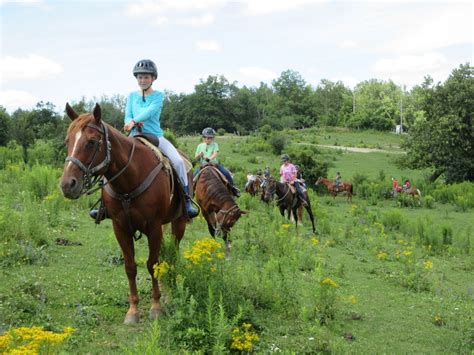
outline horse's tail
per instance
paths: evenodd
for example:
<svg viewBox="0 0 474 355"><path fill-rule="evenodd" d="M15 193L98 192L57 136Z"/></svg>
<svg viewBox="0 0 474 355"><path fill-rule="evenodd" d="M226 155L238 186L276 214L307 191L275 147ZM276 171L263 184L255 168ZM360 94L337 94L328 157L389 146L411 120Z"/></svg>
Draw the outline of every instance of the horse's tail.
<svg viewBox="0 0 474 355"><path fill-rule="evenodd" d="M350 193L353 194L353 184L350 184Z"/></svg>

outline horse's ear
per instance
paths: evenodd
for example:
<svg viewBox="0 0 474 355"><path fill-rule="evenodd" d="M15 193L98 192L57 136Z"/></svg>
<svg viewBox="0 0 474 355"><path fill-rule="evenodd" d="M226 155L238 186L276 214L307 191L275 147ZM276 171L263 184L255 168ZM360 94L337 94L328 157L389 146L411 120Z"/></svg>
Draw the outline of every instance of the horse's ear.
<svg viewBox="0 0 474 355"><path fill-rule="evenodd" d="M101 118L101 109L99 104L97 102L96 104L93 111L93 115L97 122L98 123L100 122Z"/></svg>
<svg viewBox="0 0 474 355"><path fill-rule="evenodd" d="M68 116L72 121L79 117L79 116L69 104L70 103L66 103L66 107L65 109Z"/></svg>

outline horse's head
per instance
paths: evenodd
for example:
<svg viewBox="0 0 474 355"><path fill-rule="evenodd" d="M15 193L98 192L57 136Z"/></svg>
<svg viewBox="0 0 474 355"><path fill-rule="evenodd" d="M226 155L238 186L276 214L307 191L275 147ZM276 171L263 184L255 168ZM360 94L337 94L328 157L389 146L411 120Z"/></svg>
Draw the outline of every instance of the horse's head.
<svg viewBox="0 0 474 355"><path fill-rule="evenodd" d="M68 129L65 141L68 153L60 183L61 190L66 198L75 199L79 197L97 181L91 178L102 175L107 168L110 162L110 144L108 140L108 133L106 125L102 124L100 107L97 103L92 113L77 114L69 104L66 104L66 112L68 116L72 121Z"/></svg>
<svg viewBox="0 0 474 355"><path fill-rule="evenodd" d="M272 178L268 178L265 182L263 196L262 194L262 199L264 202L269 203L272 199L276 191L276 181Z"/></svg>
<svg viewBox="0 0 474 355"><path fill-rule="evenodd" d="M320 176L315 183L316 186L320 185L323 181L323 177Z"/></svg>
<svg viewBox="0 0 474 355"><path fill-rule="evenodd" d="M226 210L220 210L217 214L217 220L219 227L225 234L229 232L234 225L243 214L247 214L248 212L239 208L238 205L234 205L234 206Z"/></svg>

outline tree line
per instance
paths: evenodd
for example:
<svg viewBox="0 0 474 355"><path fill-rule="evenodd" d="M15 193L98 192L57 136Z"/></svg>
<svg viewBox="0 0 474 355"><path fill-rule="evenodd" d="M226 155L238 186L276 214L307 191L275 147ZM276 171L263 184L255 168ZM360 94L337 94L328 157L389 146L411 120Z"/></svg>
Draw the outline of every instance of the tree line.
<svg viewBox="0 0 474 355"><path fill-rule="evenodd" d="M223 76L210 76L198 83L191 94L165 92L165 100L161 117L162 126L179 135L199 133L205 127L210 126L223 132L232 132L243 135L258 132L263 128L267 130L300 129L317 126L341 126L356 129L394 130L395 126L402 123L404 132L408 132L404 145L408 153L402 164L415 168L428 167L434 168L433 180L443 174L449 181L474 180L474 165L472 119L474 108L474 83L473 68L467 63L455 68L444 83L435 83L431 77L426 77L424 82L408 91L393 82L373 79L360 82L352 90L339 81L322 80L315 88L308 84L298 72L288 69L270 84L261 83L258 87L238 87L236 82L230 82ZM0 147L15 140L23 149L26 160L28 147L37 139L51 140L60 149L69 120L56 112L56 108L50 103L39 102L33 110L18 110L10 114L0 105ZM125 96L113 95L94 100L80 99L72 105L77 112L86 112L91 110L96 101L101 104L104 121L122 130L125 104Z"/></svg>

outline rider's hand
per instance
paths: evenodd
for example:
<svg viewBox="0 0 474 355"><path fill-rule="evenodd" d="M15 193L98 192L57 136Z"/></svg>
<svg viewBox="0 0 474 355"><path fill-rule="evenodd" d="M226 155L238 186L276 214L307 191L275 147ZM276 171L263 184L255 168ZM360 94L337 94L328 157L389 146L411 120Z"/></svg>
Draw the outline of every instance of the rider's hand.
<svg viewBox="0 0 474 355"><path fill-rule="evenodd" d="M131 131L134 126L135 126L136 122L133 120L131 120L131 121L124 125L124 129L126 132Z"/></svg>

